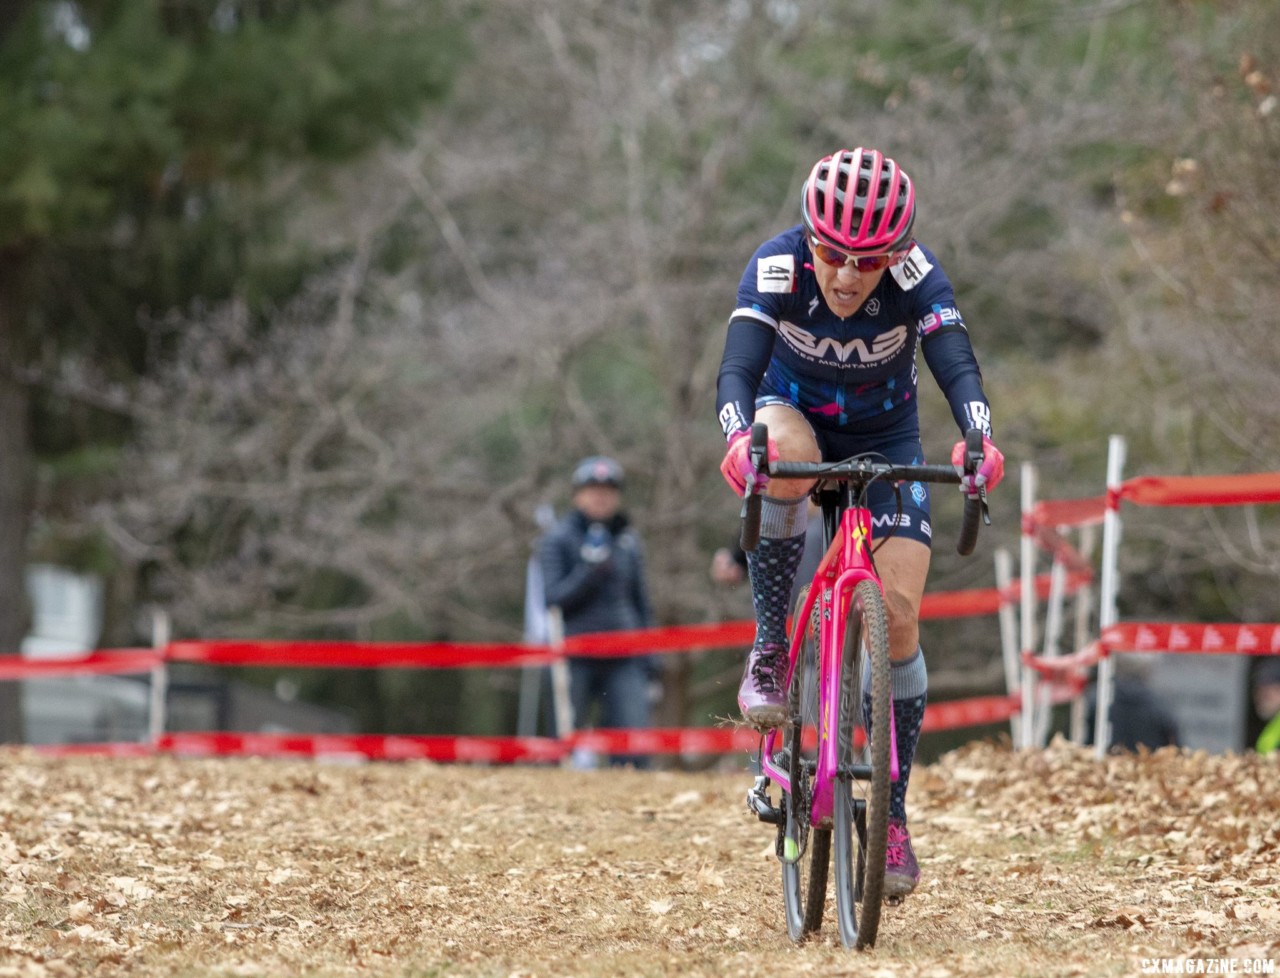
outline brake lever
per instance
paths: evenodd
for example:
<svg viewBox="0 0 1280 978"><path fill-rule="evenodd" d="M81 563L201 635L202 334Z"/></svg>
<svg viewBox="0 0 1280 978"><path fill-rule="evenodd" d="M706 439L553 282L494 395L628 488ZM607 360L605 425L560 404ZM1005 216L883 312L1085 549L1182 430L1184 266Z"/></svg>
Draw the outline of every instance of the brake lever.
<svg viewBox="0 0 1280 978"><path fill-rule="evenodd" d="M984 448L981 434L976 429L972 429L966 433L966 463L963 468L966 475L972 475L976 474L985 458ZM987 498L987 491L985 485L978 488L978 497L980 504L980 510L984 525L990 526L991 522Z"/></svg>

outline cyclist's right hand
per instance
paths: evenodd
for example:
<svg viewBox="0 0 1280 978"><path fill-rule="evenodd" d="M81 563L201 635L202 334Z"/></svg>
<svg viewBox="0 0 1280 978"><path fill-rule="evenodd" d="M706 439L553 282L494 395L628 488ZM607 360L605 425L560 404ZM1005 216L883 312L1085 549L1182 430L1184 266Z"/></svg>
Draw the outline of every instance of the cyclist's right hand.
<svg viewBox="0 0 1280 978"><path fill-rule="evenodd" d="M962 492L974 498L983 487L993 491L1002 480L1004 475L1004 456L987 435L982 436L983 454L983 461L974 475L965 475L959 487ZM966 443L962 439L952 448L951 463L958 467L962 467L965 461Z"/></svg>
<svg viewBox="0 0 1280 978"><path fill-rule="evenodd" d="M722 474L737 495L742 496L746 494L748 482L751 481L757 491L762 491L768 482L767 474L756 473L750 461L750 450L751 440L749 431L739 431L730 437L726 453L720 467ZM768 439L768 461L779 460L780 454L774 440Z"/></svg>

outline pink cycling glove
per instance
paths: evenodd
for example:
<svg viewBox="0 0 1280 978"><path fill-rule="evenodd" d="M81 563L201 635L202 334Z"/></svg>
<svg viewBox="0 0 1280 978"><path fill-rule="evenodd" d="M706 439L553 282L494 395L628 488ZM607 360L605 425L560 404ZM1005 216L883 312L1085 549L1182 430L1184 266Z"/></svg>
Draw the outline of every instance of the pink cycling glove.
<svg viewBox="0 0 1280 978"><path fill-rule="evenodd" d="M768 474L757 474L751 464L749 453L750 449L750 432L741 430L730 437L726 453L720 467L723 476L739 497L745 495L748 479L754 479L758 489L762 491L768 482ZM779 452L773 439L768 440L768 461L776 461L779 457Z"/></svg>
<svg viewBox="0 0 1280 978"><path fill-rule="evenodd" d="M985 434L983 440L984 459L975 475L965 477L960 485L960 490L971 496L976 495L978 490L984 486L989 490L994 489L1004 477L1004 455ZM951 463L962 468L965 460L965 443L962 439L952 448Z"/></svg>

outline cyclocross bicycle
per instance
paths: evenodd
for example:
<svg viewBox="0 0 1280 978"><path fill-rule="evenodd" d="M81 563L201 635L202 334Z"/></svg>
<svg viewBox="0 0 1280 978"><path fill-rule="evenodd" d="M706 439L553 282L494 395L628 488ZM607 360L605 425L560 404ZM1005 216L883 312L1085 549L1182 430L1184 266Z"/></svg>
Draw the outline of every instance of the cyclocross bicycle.
<svg viewBox="0 0 1280 978"><path fill-rule="evenodd" d="M843 946L867 948L875 943L881 911L886 854L890 785L899 775L892 716L888 626L881 581L875 569L871 513L866 507L866 491L874 481L957 484L976 471L983 458L981 432L967 432L964 469L949 465L893 465L869 454L831 463L767 462L767 427L759 423L752 427L751 458L756 472L778 478L816 480L810 495L823 507L825 553L810 583L799 592L791 625L787 690L789 723L762 736L759 774L747 795L748 807L764 822L776 825L788 934L797 943L821 927L834 839L836 917ZM973 551L981 518L989 523L984 490L966 499L958 550L964 556ZM759 538L760 500L757 478L744 499L742 541L744 550L754 550ZM870 717L863 721L863 670L870 676ZM773 806L768 791L773 782L781 789L780 806Z"/></svg>

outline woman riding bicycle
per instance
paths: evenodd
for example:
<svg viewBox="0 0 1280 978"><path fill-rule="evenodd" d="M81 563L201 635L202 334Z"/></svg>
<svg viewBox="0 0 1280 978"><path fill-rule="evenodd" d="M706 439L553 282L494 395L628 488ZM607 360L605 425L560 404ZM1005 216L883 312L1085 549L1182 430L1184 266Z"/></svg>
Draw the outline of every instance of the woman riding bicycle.
<svg viewBox="0 0 1280 978"><path fill-rule="evenodd" d="M858 148L825 156L813 168L802 190L802 222L765 242L756 250L740 282L718 377L718 415L729 446L720 470L739 496L754 475L748 456L752 420L769 426L769 459L802 462L834 461L871 451L899 465L923 462L916 397L916 346L946 397L961 433L975 427L984 432L985 461L967 491L994 487L1003 477L1003 456L990 440L991 419L981 375L948 279L933 254L914 240L915 194L911 180L895 162L874 149ZM889 622L894 726L900 775L892 790L884 895L899 898L914 890L920 875L906 826L905 793L925 708L927 675L919 640L918 617L930 560L929 498L923 483L901 488L875 482L868 497L878 538L876 565L883 582ZM745 721L764 730L786 722L787 612L807 527L809 482L773 479L764 490L759 546L748 557L757 631L738 693ZM953 449L952 463L961 464L963 440Z"/></svg>

